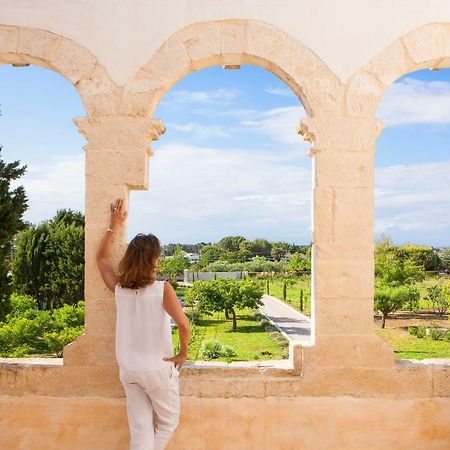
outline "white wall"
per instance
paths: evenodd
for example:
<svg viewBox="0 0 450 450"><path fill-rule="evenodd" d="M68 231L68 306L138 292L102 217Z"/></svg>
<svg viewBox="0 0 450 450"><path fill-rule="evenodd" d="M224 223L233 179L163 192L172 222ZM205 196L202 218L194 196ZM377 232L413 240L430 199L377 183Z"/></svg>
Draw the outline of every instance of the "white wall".
<svg viewBox="0 0 450 450"><path fill-rule="evenodd" d="M124 84L164 41L177 30L195 22L233 18L245 18L259 20L274 24L294 36L313 51L344 81L353 73L398 36L425 23L436 22L450 22L450 1L446 0L238 0L23 0L0 0L0 24L20 25L44 29L70 38L89 49L96 55L118 84Z"/></svg>

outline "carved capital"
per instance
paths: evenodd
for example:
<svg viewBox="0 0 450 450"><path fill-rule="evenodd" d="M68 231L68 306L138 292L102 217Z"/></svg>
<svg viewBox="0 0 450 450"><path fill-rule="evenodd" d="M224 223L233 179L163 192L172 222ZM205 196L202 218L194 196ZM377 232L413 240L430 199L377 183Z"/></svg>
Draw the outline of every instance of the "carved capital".
<svg viewBox="0 0 450 450"><path fill-rule="evenodd" d="M377 138L384 126L383 122L375 119L350 117L335 117L306 117L300 122L299 132L307 142L311 142L310 156L320 151L329 150L357 152L366 151L373 149Z"/></svg>
<svg viewBox="0 0 450 450"><path fill-rule="evenodd" d="M89 150L93 149L106 151L111 150L119 150L136 149L144 147L148 148L148 152L151 153L147 143L153 140L157 140L161 134L165 133L165 127L162 120L143 117L121 116L115 116L84 117L74 119L75 124L77 125L81 134L87 139L88 143L85 149Z"/></svg>

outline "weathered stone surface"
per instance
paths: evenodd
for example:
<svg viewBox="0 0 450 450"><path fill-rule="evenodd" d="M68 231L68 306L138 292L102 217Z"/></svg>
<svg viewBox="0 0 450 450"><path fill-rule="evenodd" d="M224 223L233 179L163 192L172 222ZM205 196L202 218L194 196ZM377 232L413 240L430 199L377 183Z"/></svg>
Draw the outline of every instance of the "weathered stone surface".
<svg viewBox="0 0 450 450"><path fill-rule="evenodd" d="M103 67L97 63L92 73L87 77L82 78L75 86L83 101L87 114L92 117L101 115L106 116L119 113L120 96L122 91L117 85L115 85Z"/></svg>
<svg viewBox="0 0 450 450"><path fill-rule="evenodd" d="M375 450L382 448L414 449L431 448L435 450L446 449L450 437L448 416L446 412L450 405L447 399L404 400L342 397L334 398L305 396L296 398L236 399L182 398L180 425L169 445L168 450L191 448L210 450L212 442L215 450L240 450L273 449L294 450L301 448L307 450L358 450L362 449ZM31 398L0 397L0 407L9 413L1 416L0 447L5 448L24 448L31 450L45 448L51 450L88 448L92 450L110 448L127 448L129 440L125 403L125 399L83 398L52 398L36 396Z"/></svg>
<svg viewBox="0 0 450 450"><path fill-rule="evenodd" d="M344 298L370 298L373 293L373 281L374 273L372 264L367 265L367 260L344 259L328 260L323 258L315 260L314 267L315 276L314 285L316 298L327 298L331 299Z"/></svg>
<svg viewBox="0 0 450 450"><path fill-rule="evenodd" d="M74 84L80 81L81 78L90 76L94 70L97 60L90 52L73 41L65 38L58 47L56 51L50 55L49 60L50 64Z"/></svg>
<svg viewBox="0 0 450 450"><path fill-rule="evenodd" d="M450 24L436 24L428 24L420 28L414 30L405 35L402 40L410 56L414 62L418 64L435 59L449 56L450 54L449 40L450 32Z"/></svg>
<svg viewBox="0 0 450 450"><path fill-rule="evenodd" d="M2 54L12 54L17 53L17 49L19 33L19 28L11 26L0 25L0 59Z"/></svg>
<svg viewBox="0 0 450 450"><path fill-rule="evenodd" d="M431 366L432 371L433 383L433 395L437 397L450 397L450 367L440 367L439 365L433 366Z"/></svg>
<svg viewBox="0 0 450 450"><path fill-rule="evenodd" d="M19 39L17 49L18 52L24 54L40 59L44 62L51 60L62 43L63 39L57 35L44 30L37 30L24 27L20 29Z"/></svg>
<svg viewBox="0 0 450 450"><path fill-rule="evenodd" d="M388 46L366 66L365 70L372 73L383 83L388 86L394 82L403 75L411 71L411 68L414 67L414 63L401 40L397 39L392 44Z"/></svg>
<svg viewBox="0 0 450 450"><path fill-rule="evenodd" d="M338 151L330 149L318 152L314 155L315 161L315 185L321 187L359 188L361 187L374 189L374 156L372 152L350 152L339 150Z"/></svg>
<svg viewBox="0 0 450 450"><path fill-rule="evenodd" d="M380 101L388 87L377 77L373 74L365 71L360 71L352 77L348 84L348 87L346 93L346 114L350 116L359 117L365 117L369 118L374 117Z"/></svg>
<svg viewBox="0 0 450 450"><path fill-rule="evenodd" d="M322 150L330 150L335 151L342 150L346 152L367 152L373 155L375 141L383 128L383 123L372 118L356 117L348 117L342 111L340 116L310 117L303 118L299 130L300 134L308 136L313 142L312 155Z"/></svg>
<svg viewBox="0 0 450 450"><path fill-rule="evenodd" d="M319 334L321 330L316 330L315 346L310 348L304 348L304 362L305 374L309 367L319 368L320 367L356 367L360 366L361 360L361 339L359 335L351 334L337 334L333 335L327 334Z"/></svg>
<svg viewBox="0 0 450 450"><path fill-rule="evenodd" d="M181 30L177 34L177 38L184 48L191 61L191 67L196 69L206 67L206 64L202 65L204 61L209 61L210 58L214 58L220 55L220 49L219 26L217 22L204 22L189 26ZM198 61L202 64L197 65Z"/></svg>
<svg viewBox="0 0 450 450"><path fill-rule="evenodd" d="M373 333L373 297L365 298L326 299L316 298L316 312L315 316L316 328L317 333L323 335L329 334L334 335L341 333L362 335Z"/></svg>
<svg viewBox="0 0 450 450"><path fill-rule="evenodd" d="M190 48L195 48L192 42L184 45L177 37L172 37L161 46L144 66L144 68L150 73L152 78L158 80L158 85L168 87L177 81L185 73L191 69L193 56L187 52L186 45ZM147 89L154 89L154 85L144 85L142 78L140 84ZM133 91L136 89L134 78L131 83ZM185 34L185 39L188 39ZM199 54L201 53L199 48Z"/></svg>
<svg viewBox="0 0 450 450"><path fill-rule="evenodd" d="M392 368L395 362L395 357L393 349L383 340L373 332L366 335L361 336L361 366L382 368L385 367ZM427 391L427 395L431 395L431 390L429 390L430 384L429 371L424 371L427 373L427 377L424 381L423 386ZM372 306L374 301L371 301L368 305Z"/></svg>
<svg viewBox="0 0 450 450"><path fill-rule="evenodd" d="M78 337L76 340L64 347L63 355L64 359L64 364L68 366L105 366L110 367L116 365L115 349L114 334L98 334L84 334ZM90 321L90 316L86 314L86 322ZM92 349L101 349L101 351L92 351Z"/></svg>
<svg viewBox="0 0 450 450"><path fill-rule="evenodd" d="M256 21L250 21L247 23L246 32L245 53L270 61L286 58L282 53L286 53L286 56L289 55L290 50L287 44L290 37L284 33L280 33L279 29L272 25L266 24Z"/></svg>
<svg viewBox="0 0 450 450"><path fill-rule="evenodd" d="M246 21L239 20L218 21L220 48L220 53L223 55L240 55L245 53L246 48Z"/></svg>

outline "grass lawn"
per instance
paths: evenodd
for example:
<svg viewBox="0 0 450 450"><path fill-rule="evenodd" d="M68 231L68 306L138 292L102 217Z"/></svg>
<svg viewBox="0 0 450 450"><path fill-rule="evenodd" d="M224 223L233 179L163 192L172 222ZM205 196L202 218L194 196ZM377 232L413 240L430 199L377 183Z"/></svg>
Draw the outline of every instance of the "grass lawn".
<svg viewBox="0 0 450 450"><path fill-rule="evenodd" d="M216 313L212 316L202 316L195 327L195 332L193 340L190 345L189 350L188 359L192 361L197 360L202 360L200 353L203 342L210 340L217 340L223 344L230 345L236 350L237 356L229 358L221 357L213 360L216 361L248 361L259 360L282 359L287 353L283 347L272 339L268 332L264 330L255 319L251 310L241 310L237 312L238 318L236 331L232 331L232 320L225 319L224 313ZM174 346L178 341L178 330L174 330L173 338Z"/></svg>
<svg viewBox="0 0 450 450"><path fill-rule="evenodd" d="M445 340L432 340L429 336L422 338L418 338L409 334L407 331L397 328L384 328L386 329L377 328L376 333L394 349L397 359L416 359L439 358L450 358L450 342Z"/></svg>
<svg viewBox="0 0 450 450"><path fill-rule="evenodd" d="M310 276L301 276L295 284L291 286L287 285L286 299L286 303L309 317L311 312L311 290L310 286L311 280ZM280 279L275 279L270 281L269 294L282 300L283 295L283 281ZM300 308L300 291L303 291L303 312Z"/></svg>

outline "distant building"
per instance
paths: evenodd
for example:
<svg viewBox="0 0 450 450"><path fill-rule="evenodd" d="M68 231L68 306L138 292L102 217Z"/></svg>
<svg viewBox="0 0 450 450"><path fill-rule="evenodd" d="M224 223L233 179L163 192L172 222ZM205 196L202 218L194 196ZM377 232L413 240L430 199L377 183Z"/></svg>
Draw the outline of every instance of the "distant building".
<svg viewBox="0 0 450 450"><path fill-rule="evenodd" d="M199 261L200 257L200 255L196 253L192 253L184 252L185 256L188 257L190 263L195 263Z"/></svg>

